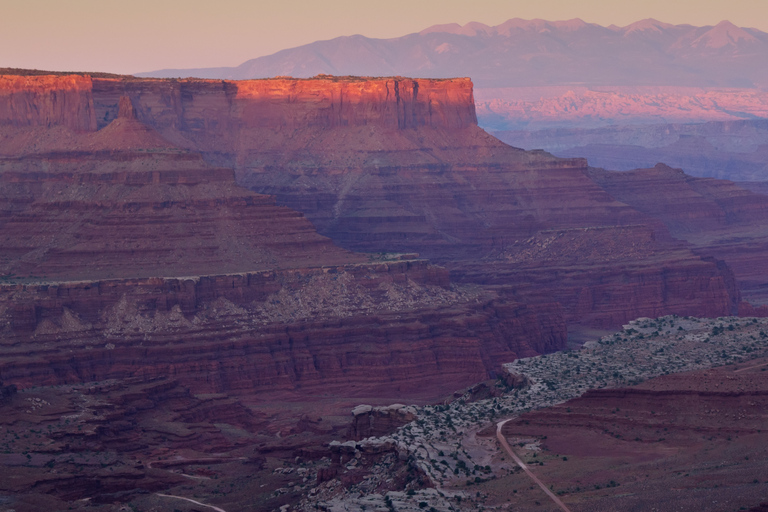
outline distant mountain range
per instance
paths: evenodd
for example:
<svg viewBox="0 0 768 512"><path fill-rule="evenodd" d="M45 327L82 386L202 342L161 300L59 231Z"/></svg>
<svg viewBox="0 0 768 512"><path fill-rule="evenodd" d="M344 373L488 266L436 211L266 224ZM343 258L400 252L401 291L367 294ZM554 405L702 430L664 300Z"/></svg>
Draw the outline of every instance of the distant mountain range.
<svg viewBox="0 0 768 512"><path fill-rule="evenodd" d="M752 28L740 28L727 21L712 26L670 25L649 18L624 27L610 26L606 27L576 19L566 21L524 20L515 18L493 27L479 23L436 25L419 32L392 39L375 39L357 35L316 42L250 60L236 67L189 69L167 69L137 74L146 77L191 77L225 79L248 79L278 76L309 77L321 74L373 76L451 77L470 76L478 88L518 87L552 85L590 86L595 85L631 86L768 87L768 33Z"/></svg>

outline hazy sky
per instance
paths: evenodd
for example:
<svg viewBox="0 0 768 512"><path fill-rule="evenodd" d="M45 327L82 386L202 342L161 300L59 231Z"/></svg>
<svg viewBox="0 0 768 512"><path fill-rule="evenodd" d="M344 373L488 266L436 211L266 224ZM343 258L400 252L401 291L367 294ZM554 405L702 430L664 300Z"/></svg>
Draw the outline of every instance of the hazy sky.
<svg viewBox="0 0 768 512"><path fill-rule="evenodd" d="M564 20L578 17L588 22L623 26L648 17L675 24L712 25L726 18L739 26L757 28L768 32L768 0L393 0L379 1L357 0L0 0L0 67L17 67L53 70L131 73L167 68L234 66L246 60L317 40L355 34L381 38L398 37L436 24L477 21L495 26L511 18Z"/></svg>

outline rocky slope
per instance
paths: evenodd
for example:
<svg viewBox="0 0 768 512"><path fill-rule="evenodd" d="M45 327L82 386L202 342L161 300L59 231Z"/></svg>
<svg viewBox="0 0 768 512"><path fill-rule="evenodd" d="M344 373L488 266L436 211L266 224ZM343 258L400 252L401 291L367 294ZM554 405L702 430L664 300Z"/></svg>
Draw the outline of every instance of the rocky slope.
<svg viewBox="0 0 768 512"><path fill-rule="evenodd" d="M155 277L210 274L323 265L328 262L339 264L365 261L365 257L337 249L330 240L318 235L313 226L298 212L276 205L272 197L255 194L236 185L232 169L210 167L198 154L174 147L153 130L137 120L129 97L120 98L118 117L100 131L82 133L67 129L65 118L46 121L27 119L38 126L7 131L0 148L0 194L2 198L0 271L6 280L50 279L55 280ZM46 122L56 126L42 129Z"/></svg>
<svg viewBox="0 0 768 512"><path fill-rule="evenodd" d="M455 394L452 402L415 408L416 420L383 437L331 444L344 457L331 478L309 494L298 508L361 511L391 503L396 510L417 510L422 501L438 510L477 510L484 508L546 509L550 501L543 489L554 491L571 510L614 510L618 501L627 509L663 508L662 501L682 506L694 500L699 508L731 510L758 504L768 483L761 478L766 461L763 452L765 418L759 407L765 396L767 347L766 319L723 317L712 319L669 316L656 319L640 318L625 325L623 330L586 343L580 349L515 361L506 366L509 372L478 397L479 385ZM407 494L389 486L401 469L390 460L370 461L367 454L394 449L399 458L417 466L444 500L439 503L412 483ZM513 450L528 468L525 472L508 454ZM368 407L353 408L354 425ZM507 437L509 449L500 445L502 435ZM317 463L331 469L334 460ZM544 482L536 485L528 470Z"/></svg>
<svg viewBox="0 0 768 512"><path fill-rule="evenodd" d="M663 376L633 387L589 391L578 398L557 406L525 414L504 425L503 433L512 443L531 444L518 451L542 479L559 491L572 510L604 510L676 507L719 510L745 509L762 501L765 491L765 415L761 413L766 401L766 359L760 359L738 365ZM513 476L506 484L518 489L527 481ZM523 492L515 501L525 499Z"/></svg>
<svg viewBox="0 0 768 512"><path fill-rule="evenodd" d="M197 391L246 393L298 391L303 394L335 389L354 394L383 392L439 396L445 386L479 381L505 361L521 356L556 350L565 345L565 329L558 306L532 307L501 300L492 291L446 290L447 274L420 261L409 261L307 270L253 273L181 279L161 278L49 284L3 285L0 310L4 322L0 374L6 382L22 386L85 382L136 375L145 377L172 376Z"/></svg>

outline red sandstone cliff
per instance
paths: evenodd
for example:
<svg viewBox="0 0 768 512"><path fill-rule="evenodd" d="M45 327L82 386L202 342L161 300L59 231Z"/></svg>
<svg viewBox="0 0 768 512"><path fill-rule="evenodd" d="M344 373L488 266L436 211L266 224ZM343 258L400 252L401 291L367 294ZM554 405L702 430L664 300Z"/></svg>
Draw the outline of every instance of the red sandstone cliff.
<svg viewBox="0 0 768 512"><path fill-rule="evenodd" d="M516 358L561 349L565 344L565 328L558 305L532 307L504 300L491 290L447 289L447 272L418 260L313 269L265 272L180 279L144 279L0 286L0 313L2 332L0 374L5 382L21 386L69 383L139 376L147 379L170 375L199 392L257 393L267 391L298 391L304 394L343 388L348 393L383 393L436 398L460 383L464 385L486 378L489 372Z"/></svg>
<svg viewBox="0 0 768 512"><path fill-rule="evenodd" d="M74 75L56 76L32 76L0 75L0 126L12 126L16 127L37 126L50 127L60 125L79 131L93 131L97 128L93 100L93 83L91 77Z"/></svg>

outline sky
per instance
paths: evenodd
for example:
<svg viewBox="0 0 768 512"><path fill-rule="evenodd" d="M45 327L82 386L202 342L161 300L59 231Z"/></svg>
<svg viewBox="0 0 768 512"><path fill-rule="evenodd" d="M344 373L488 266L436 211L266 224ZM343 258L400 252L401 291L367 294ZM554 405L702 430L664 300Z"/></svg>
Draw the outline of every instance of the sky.
<svg viewBox="0 0 768 512"><path fill-rule="evenodd" d="M650 17L672 24L713 25L726 18L738 26L756 28L768 32L768 0L536 0L385 0L14 0L0 0L0 66L63 71L96 71L128 74L167 68L235 66L249 59L319 40L356 34L379 38L398 37L436 24L478 22L496 26L511 18L562 20L576 18L606 26L612 24L622 26Z"/></svg>

